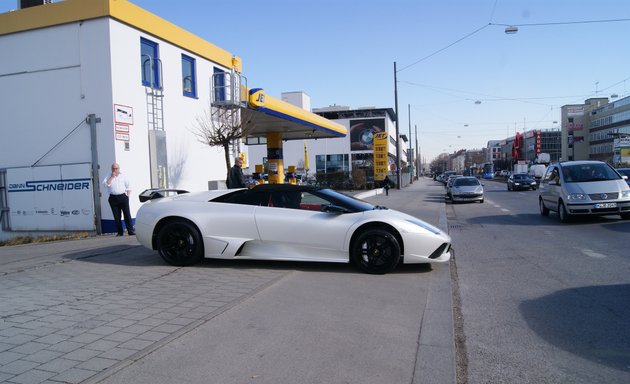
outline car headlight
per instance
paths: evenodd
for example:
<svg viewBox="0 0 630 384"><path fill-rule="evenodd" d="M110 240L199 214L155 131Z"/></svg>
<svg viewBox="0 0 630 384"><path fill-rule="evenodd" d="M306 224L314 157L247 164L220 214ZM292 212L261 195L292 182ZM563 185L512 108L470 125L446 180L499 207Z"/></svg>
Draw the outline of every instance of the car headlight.
<svg viewBox="0 0 630 384"><path fill-rule="evenodd" d="M568 200L574 200L572 201L583 200L587 200L587 195L582 193L572 193L568 195Z"/></svg>
<svg viewBox="0 0 630 384"><path fill-rule="evenodd" d="M621 193L622 198L630 198L630 190L626 190L628 191L622 191L622 195Z"/></svg>

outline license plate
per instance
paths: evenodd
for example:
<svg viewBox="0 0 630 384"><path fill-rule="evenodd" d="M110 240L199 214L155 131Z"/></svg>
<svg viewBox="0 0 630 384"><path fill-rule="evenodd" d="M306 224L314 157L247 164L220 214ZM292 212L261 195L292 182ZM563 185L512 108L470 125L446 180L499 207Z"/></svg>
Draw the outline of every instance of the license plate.
<svg viewBox="0 0 630 384"><path fill-rule="evenodd" d="M594 205L594 208L615 208L617 207L617 203L598 203Z"/></svg>

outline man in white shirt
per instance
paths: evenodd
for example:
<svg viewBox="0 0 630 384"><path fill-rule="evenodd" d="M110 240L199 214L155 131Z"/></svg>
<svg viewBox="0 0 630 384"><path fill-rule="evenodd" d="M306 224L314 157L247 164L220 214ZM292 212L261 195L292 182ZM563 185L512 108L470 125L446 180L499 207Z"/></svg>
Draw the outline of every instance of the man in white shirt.
<svg viewBox="0 0 630 384"><path fill-rule="evenodd" d="M121 212L124 216L124 221L129 235L136 235L132 223L129 205L129 195L131 191L129 187L129 180L120 171L119 164L115 163L111 165L111 173L108 177L104 179L103 184L109 191L109 196L108 201L112 210L117 230L117 236L123 236L124 232L121 220Z"/></svg>

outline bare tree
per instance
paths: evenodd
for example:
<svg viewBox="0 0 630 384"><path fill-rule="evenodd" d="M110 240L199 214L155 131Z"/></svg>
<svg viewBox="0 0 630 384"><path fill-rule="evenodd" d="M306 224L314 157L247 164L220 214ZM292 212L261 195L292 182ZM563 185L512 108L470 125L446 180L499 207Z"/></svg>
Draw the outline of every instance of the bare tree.
<svg viewBox="0 0 630 384"><path fill-rule="evenodd" d="M224 149L226 169L229 173L231 166L230 145L236 140L247 136L252 130L254 125L251 121L253 111L244 109L228 109L215 107L211 107L209 110L205 110L203 116L197 117L196 122L192 131L200 142L212 146L218 146Z"/></svg>

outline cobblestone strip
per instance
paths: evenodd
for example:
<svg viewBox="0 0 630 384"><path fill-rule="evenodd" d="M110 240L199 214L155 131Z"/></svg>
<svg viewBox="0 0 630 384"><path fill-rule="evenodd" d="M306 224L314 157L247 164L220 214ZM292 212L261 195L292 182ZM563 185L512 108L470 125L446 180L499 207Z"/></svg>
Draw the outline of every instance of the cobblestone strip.
<svg viewBox="0 0 630 384"><path fill-rule="evenodd" d="M0 276L0 383L95 383L130 364L168 342L195 328L285 276L289 271L255 268L213 267L210 262L195 267L177 268L154 263L156 255L149 259L153 264L125 263L125 256L104 256L81 261L77 260Z"/></svg>

